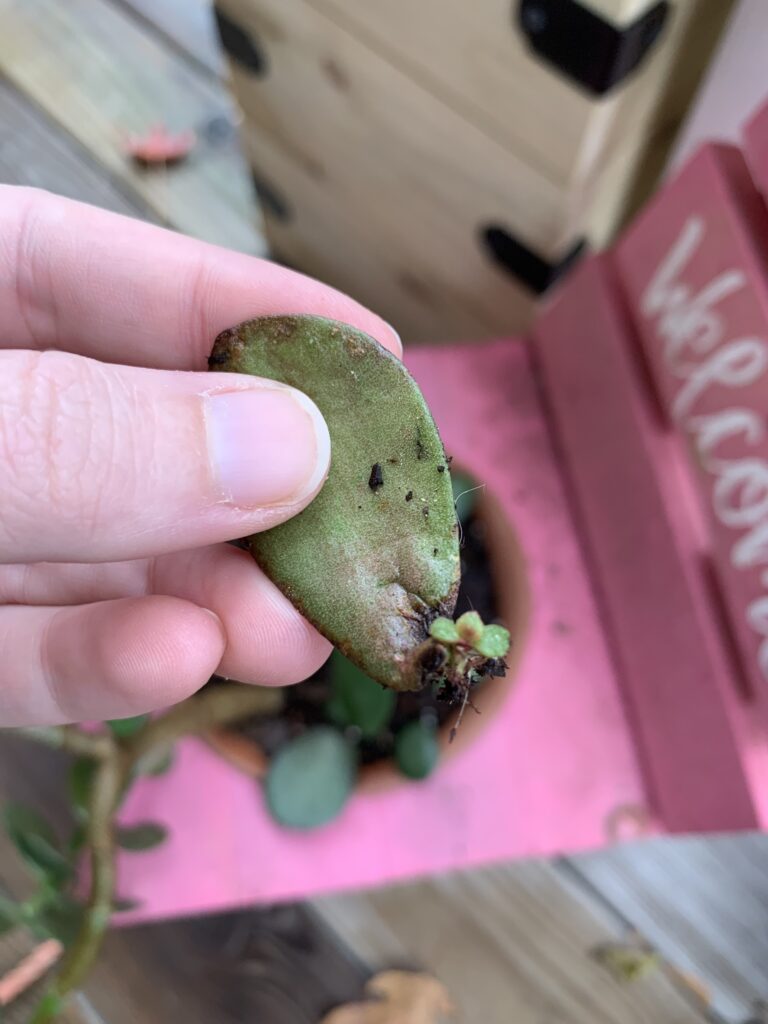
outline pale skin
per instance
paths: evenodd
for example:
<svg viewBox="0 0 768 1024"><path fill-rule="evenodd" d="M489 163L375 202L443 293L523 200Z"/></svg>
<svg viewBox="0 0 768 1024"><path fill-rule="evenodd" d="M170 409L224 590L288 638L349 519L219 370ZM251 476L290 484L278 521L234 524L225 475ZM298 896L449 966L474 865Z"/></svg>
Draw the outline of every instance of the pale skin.
<svg viewBox="0 0 768 1024"><path fill-rule="evenodd" d="M400 355L399 338L385 322L349 298L313 280L261 260L228 251L32 189L0 187L0 727L124 717L167 706L195 692L213 673L260 685L287 685L309 676L329 654L328 644L267 580L247 554L223 543L284 521L301 510L321 488L329 466L330 446L323 418L308 399L254 378L204 372L213 340L220 331L250 317L282 313L312 313L351 323Z"/></svg>

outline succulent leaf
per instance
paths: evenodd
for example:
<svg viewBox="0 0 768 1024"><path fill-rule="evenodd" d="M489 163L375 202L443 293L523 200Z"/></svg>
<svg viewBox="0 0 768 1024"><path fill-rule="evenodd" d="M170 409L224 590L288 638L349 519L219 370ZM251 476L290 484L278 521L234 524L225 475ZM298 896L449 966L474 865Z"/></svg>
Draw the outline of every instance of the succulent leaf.
<svg viewBox="0 0 768 1024"><path fill-rule="evenodd" d="M439 756L439 749L435 723L422 719L406 724L398 733L395 740L395 760L401 772L411 779L422 779L428 776L436 767Z"/></svg>
<svg viewBox="0 0 768 1024"><path fill-rule="evenodd" d="M327 420L332 442L332 467L324 489L304 511L284 524L249 538L249 546L258 563L309 620L372 679L398 690L419 689L425 682L420 662L433 618L453 612L459 580L458 527L444 448L422 395L401 362L368 336L348 326L313 316L284 316L251 321L219 335L209 362L213 369L255 374L297 387L313 398Z"/></svg>
<svg viewBox="0 0 768 1024"><path fill-rule="evenodd" d="M265 782L265 792L268 809L277 822L290 828L303 829L315 828L332 820L342 810L355 784L357 767L355 753L342 734L330 726L318 726L310 729L281 748L271 762Z"/></svg>

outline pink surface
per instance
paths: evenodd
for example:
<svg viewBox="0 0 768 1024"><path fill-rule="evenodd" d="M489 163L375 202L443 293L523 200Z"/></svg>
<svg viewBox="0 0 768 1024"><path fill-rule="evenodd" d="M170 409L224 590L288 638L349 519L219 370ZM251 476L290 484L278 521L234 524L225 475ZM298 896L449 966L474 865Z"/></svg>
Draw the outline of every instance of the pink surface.
<svg viewBox="0 0 768 1024"><path fill-rule="evenodd" d="M740 751L725 700L731 681L717 620L712 618L708 592L698 568L697 533L691 526L680 482L674 443L655 413L643 383L606 257L583 262L536 327L536 350L596 585L619 672L620 684L631 712L655 808L664 827L672 832L756 827L758 821L746 781Z"/></svg>
<svg viewBox="0 0 768 1024"><path fill-rule="evenodd" d="M265 814L258 785L234 772L198 741L185 741L170 775L141 782L125 804L125 820L159 819L170 825L171 841L153 852L121 857L120 892L143 902L131 921L303 896L499 859L597 847L607 842L611 819L626 806L649 810L635 754L523 343L501 340L481 347L419 350L408 359L433 408L449 453L473 470L502 503L516 529L525 555L533 610L514 690L474 746L445 762L428 782L403 785L372 795L357 795L337 822L310 834L295 834L276 827Z"/></svg>
<svg viewBox="0 0 768 1024"><path fill-rule="evenodd" d="M618 246L615 259L657 391L670 420L685 439L691 454L689 464L707 524L707 556L712 566L727 620L720 629L733 634L740 664L736 684L768 708L768 400L768 289L765 268L768 249L768 216L739 151L730 147L706 146L655 200Z"/></svg>

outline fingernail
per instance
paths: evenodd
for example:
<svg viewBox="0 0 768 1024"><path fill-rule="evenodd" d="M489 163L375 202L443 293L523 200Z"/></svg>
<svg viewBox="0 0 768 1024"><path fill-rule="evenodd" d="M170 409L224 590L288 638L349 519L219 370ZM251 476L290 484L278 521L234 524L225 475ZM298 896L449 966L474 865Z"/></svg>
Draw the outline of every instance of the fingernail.
<svg viewBox="0 0 768 1024"><path fill-rule="evenodd" d="M313 493L326 475L330 457L330 439L325 422L318 408L307 396L291 388L261 386L236 391L218 392L207 397L206 415L210 456L214 474L223 496L234 504L243 507L262 507L293 504Z"/></svg>

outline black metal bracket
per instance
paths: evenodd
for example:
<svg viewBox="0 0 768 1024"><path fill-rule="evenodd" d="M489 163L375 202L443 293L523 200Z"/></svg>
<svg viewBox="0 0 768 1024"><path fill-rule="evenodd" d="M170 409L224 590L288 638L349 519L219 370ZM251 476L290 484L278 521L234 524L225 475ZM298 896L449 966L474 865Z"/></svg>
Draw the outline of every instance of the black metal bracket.
<svg viewBox="0 0 768 1024"><path fill-rule="evenodd" d="M265 53L253 35L232 19L214 4L214 14L217 27L223 48L230 57L241 66L253 74L259 76L266 74L268 65Z"/></svg>
<svg viewBox="0 0 768 1024"><path fill-rule="evenodd" d="M530 46L540 58L555 66L560 72L595 96L603 96L622 82L639 67L659 38L668 18L670 7L668 0L661 0L629 25L618 27L576 0L518 0L517 6L517 21Z"/></svg>
<svg viewBox="0 0 768 1024"><path fill-rule="evenodd" d="M528 289L538 295L545 293L555 282L561 279L587 249L586 239L579 239L560 261L553 263L549 263L517 239L503 227L496 225L487 225L480 229L480 237L484 247L496 264L526 285Z"/></svg>

